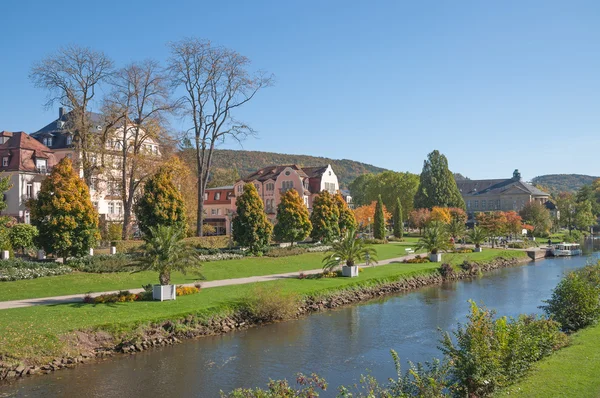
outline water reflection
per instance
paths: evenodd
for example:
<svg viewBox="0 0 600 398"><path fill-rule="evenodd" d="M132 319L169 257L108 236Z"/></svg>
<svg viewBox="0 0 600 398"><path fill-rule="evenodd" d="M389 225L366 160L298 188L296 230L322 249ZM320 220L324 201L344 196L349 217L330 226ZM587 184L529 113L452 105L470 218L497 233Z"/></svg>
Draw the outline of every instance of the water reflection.
<svg viewBox="0 0 600 398"><path fill-rule="evenodd" d="M316 372L325 377L333 388L324 396L335 396L335 386L352 384L368 369L382 381L395 374L389 350L394 348L403 360L424 361L440 355L437 349L439 337L438 327L448 331L464 320L468 310L467 300L471 299L495 309L499 314L515 316L521 313L536 313L565 271L585 265L589 257L551 259L523 266L495 271L481 278L444 284L359 305L313 315L301 320L280 323L219 336L208 337L131 356L114 358L94 365L84 366L42 377L28 378L0 389L0 393L34 397L67 396L114 397L148 395L166 395L182 397L214 397L222 390L228 391L234 388L264 386L270 378L293 378L297 372Z"/></svg>

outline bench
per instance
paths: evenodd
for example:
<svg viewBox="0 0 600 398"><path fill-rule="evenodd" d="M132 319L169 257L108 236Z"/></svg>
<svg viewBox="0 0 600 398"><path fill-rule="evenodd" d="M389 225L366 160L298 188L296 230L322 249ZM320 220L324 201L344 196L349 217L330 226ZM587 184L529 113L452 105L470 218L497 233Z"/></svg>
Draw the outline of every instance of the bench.
<svg viewBox="0 0 600 398"><path fill-rule="evenodd" d="M411 248L406 248L405 250L406 254L413 254L414 252L415 251Z"/></svg>

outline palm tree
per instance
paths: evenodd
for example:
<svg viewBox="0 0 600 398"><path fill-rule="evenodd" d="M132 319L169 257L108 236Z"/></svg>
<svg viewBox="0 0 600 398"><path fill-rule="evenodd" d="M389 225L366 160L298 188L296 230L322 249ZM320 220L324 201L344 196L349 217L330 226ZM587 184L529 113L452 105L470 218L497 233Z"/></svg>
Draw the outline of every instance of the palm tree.
<svg viewBox="0 0 600 398"><path fill-rule="evenodd" d="M476 248L480 248L481 243L486 240L486 235L484 231L480 228L476 226L474 226L474 227L468 234L469 239L473 245L474 243Z"/></svg>
<svg viewBox="0 0 600 398"><path fill-rule="evenodd" d="M332 253L327 256L323 259L323 270L330 271L339 266L340 262L345 262L346 266L353 266L360 262L365 260L368 256L370 261L377 264L376 257L377 251L371 247L367 247L363 239L356 238L355 229L353 228L346 231L345 235L341 241L333 243L332 248Z"/></svg>
<svg viewBox="0 0 600 398"><path fill-rule="evenodd" d="M430 254L436 254L440 251L448 249L450 246L449 236L445 227L441 223L437 222L432 222L425 230L423 235L420 239L417 245L417 249L423 249L427 250Z"/></svg>
<svg viewBox="0 0 600 398"><path fill-rule="evenodd" d="M463 237L465 233L465 224L461 221L459 219L453 218L451 222L447 225L448 233L456 240Z"/></svg>
<svg viewBox="0 0 600 398"><path fill-rule="evenodd" d="M143 254L139 262L139 267L138 271L149 270L157 271L159 274L159 281L161 285L170 285L170 276L172 271L179 271L185 274L188 268L192 268L199 269L200 265L198 255L195 249L183 242L184 232L180 227L160 225L158 226L149 228L149 234L146 235L146 242L143 247Z"/></svg>

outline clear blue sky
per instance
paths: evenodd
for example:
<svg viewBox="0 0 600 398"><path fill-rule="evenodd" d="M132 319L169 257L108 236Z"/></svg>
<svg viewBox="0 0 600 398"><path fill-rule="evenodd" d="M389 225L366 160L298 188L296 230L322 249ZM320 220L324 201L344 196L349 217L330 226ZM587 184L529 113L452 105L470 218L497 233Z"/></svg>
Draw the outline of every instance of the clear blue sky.
<svg viewBox="0 0 600 398"><path fill-rule="evenodd" d="M166 42L194 35L230 47L251 58L254 66L276 74L277 85L264 91L236 116L259 131L259 137L244 142L245 149L304 154L358 160L394 170L419 172L426 154L436 148L448 156L451 169L473 178L508 178L517 167L526 179L545 173L576 173L600 175L600 50L600 2L594 1L312 1L134 1L110 0L99 2L40 0L3 3L0 75L0 130L33 132L55 118L56 110L44 110L45 93L33 87L27 75L32 64L65 44L75 43L106 51L119 65L146 58L167 59ZM172 126L180 130L188 126L179 119Z"/></svg>

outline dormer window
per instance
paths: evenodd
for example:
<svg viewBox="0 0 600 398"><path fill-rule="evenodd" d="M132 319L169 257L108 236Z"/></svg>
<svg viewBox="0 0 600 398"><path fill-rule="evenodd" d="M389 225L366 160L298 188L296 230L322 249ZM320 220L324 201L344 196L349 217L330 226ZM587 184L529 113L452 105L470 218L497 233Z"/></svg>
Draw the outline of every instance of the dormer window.
<svg viewBox="0 0 600 398"><path fill-rule="evenodd" d="M72 143L72 137L73 139L72 135L68 134L70 135L67 135L66 139L66 143L67 145L71 145Z"/></svg>
<svg viewBox="0 0 600 398"><path fill-rule="evenodd" d="M53 138L51 137L45 137L43 140L44 145L48 146L46 147L51 147L53 144Z"/></svg>
<svg viewBox="0 0 600 398"><path fill-rule="evenodd" d="M6 156L2 158L2 166L4 167L8 167L9 163L9 158L10 157Z"/></svg>
<svg viewBox="0 0 600 398"><path fill-rule="evenodd" d="M36 167L40 173L45 173L47 170L47 160L45 159L36 159Z"/></svg>

